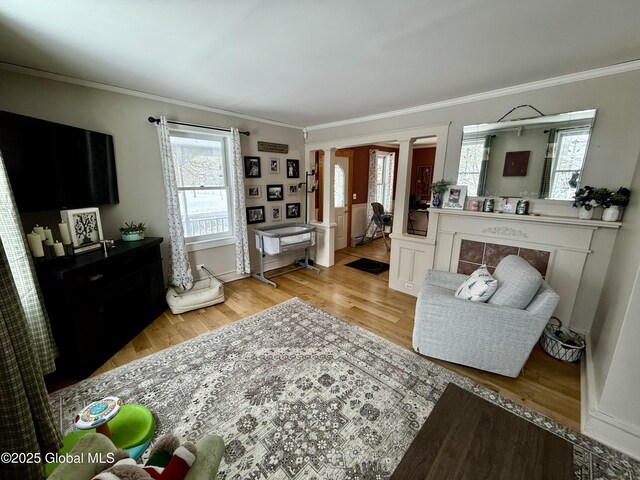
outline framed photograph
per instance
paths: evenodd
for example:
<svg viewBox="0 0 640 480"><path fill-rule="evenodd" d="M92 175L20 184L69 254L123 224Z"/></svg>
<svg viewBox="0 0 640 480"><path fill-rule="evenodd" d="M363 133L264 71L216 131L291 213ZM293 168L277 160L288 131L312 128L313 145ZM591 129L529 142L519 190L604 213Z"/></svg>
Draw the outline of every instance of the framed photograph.
<svg viewBox="0 0 640 480"><path fill-rule="evenodd" d="M444 193L443 208L458 209L464 209L464 207L467 191L467 186L459 185L449 185Z"/></svg>
<svg viewBox="0 0 640 480"><path fill-rule="evenodd" d="M288 195L291 196L299 195L300 191L299 185L297 184L289 184L288 187Z"/></svg>
<svg viewBox="0 0 640 480"><path fill-rule="evenodd" d="M269 160L269 173L272 174L279 174L280 172L280 159L277 157L270 157Z"/></svg>
<svg viewBox="0 0 640 480"><path fill-rule="evenodd" d="M255 207L246 207L247 224L253 224L265 222L265 211L264 206L259 206Z"/></svg>
<svg viewBox="0 0 640 480"><path fill-rule="evenodd" d="M271 220L274 221L281 221L282 219L282 213L281 211L282 207L280 206L273 206L271 212Z"/></svg>
<svg viewBox="0 0 640 480"><path fill-rule="evenodd" d="M261 198L261 186L259 185L249 185L251 186L247 186L247 198L251 199L260 198Z"/></svg>
<svg viewBox="0 0 640 480"><path fill-rule="evenodd" d="M291 159L287 159L287 178L299 178L300 174L299 169L299 160Z"/></svg>
<svg viewBox="0 0 640 480"><path fill-rule="evenodd" d="M103 240L103 235L100 218L99 208L87 208L83 209L64 210L60 212L62 221L68 225L72 242L74 248L95 244Z"/></svg>
<svg viewBox="0 0 640 480"><path fill-rule="evenodd" d="M260 157L252 156L245 156L244 158L245 178L260 178L261 176Z"/></svg>
<svg viewBox="0 0 640 480"><path fill-rule="evenodd" d="M300 209L300 203L287 203L286 206L286 217L287 219L292 218L300 218L301 214Z"/></svg>
<svg viewBox="0 0 640 480"><path fill-rule="evenodd" d="M284 196L283 185L267 185L267 200L270 201L274 201L283 200Z"/></svg>

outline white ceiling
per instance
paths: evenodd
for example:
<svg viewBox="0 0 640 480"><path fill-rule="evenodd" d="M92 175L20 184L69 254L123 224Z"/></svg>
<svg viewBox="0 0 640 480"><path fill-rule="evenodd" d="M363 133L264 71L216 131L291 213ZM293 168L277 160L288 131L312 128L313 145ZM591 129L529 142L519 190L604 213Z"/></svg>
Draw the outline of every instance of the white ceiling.
<svg viewBox="0 0 640 480"><path fill-rule="evenodd" d="M224 0L1 0L0 5L0 61L31 68L130 89L299 126L310 126L421 105L640 59L640 0L452 0L328 0Z"/></svg>

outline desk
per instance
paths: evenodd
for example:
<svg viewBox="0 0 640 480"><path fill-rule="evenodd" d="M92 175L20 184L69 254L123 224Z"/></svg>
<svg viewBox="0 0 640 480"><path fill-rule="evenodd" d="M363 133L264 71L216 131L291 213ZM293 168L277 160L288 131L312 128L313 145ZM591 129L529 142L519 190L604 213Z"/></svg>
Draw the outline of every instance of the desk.
<svg viewBox="0 0 640 480"><path fill-rule="evenodd" d="M409 209L409 215L408 220L407 233L412 234L420 234L426 236L428 227L429 216L429 212L428 207L424 209ZM419 214L419 217L414 217L414 214ZM423 219L422 214L425 214Z"/></svg>

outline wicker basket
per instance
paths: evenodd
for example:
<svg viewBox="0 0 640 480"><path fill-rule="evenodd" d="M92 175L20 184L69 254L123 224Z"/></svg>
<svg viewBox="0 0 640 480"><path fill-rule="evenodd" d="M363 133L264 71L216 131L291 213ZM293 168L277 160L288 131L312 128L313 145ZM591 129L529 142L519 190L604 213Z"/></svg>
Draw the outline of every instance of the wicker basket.
<svg viewBox="0 0 640 480"><path fill-rule="evenodd" d="M562 327L562 322L555 317L551 317L550 321L545 327L543 333L540 338L540 344L544 351L553 357L560 360L568 362L576 362L580 360L585 347L585 341L579 334L565 327Z"/></svg>

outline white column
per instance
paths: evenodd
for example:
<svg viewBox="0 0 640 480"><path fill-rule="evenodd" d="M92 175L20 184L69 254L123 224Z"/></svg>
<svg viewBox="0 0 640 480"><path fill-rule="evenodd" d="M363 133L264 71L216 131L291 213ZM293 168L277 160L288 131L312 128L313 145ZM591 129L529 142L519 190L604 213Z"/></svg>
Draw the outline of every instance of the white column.
<svg viewBox="0 0 640 480"><path fill-rule="evenodd" d="M320 265L326 267L332 266L335 262L335 225L334 190L334 180L335 148L324 149L323 174L322 180L323 190L323 219L322 224L318 225L318 233L316 253L316 262Z"/></svg>
<svg viewBox="0 0 640 480"><path fill-rule="evenodd" d="M401 235L406 232L408 215L408 199L410 190L412 154L414 139L402 140L399 143L398 166L396 184L396 191L394 212L393 231L392 237Z"/></svg>

